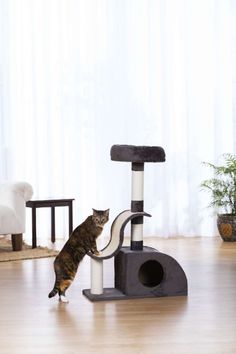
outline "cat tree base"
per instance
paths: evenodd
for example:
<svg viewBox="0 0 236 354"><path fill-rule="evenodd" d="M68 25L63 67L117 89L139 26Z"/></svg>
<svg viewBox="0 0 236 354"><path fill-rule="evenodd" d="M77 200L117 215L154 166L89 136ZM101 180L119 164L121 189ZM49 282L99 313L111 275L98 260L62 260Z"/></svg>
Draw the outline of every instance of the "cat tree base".
<svg viewBox="0 0 236 354"><path fill-rule="evenodd" d="M127 296L117 289L115 288L104 288L103 290L103 294L98 294L100 295L94 294L92 294L90 289L85 289L82 291L83 295L87 297L90 301L100 301L115 300L119 300L127 298Z"/></svg>
<svg viewBox="0 0 236 354"><path fill-rule="evenodd" d="M150 295L145 295L129 296L123 293L119 290L115 288L105 288L103 294L99 295L91 294L91 293L90 289L84 289L82 292L84 296L88 298L91 302L119 300L142 299L141 298L155 298L158 296L149 294ZM184 294L172 295L173 296L180 296L187 295L185 292ZM164 295L160 295L157 297L167 297Z"/></svg>

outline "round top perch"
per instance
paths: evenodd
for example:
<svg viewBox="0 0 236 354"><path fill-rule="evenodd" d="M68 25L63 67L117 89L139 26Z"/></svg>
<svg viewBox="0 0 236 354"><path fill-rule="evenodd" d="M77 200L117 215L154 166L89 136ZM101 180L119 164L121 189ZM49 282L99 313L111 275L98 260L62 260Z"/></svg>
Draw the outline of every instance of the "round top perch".
<svg viewBox="0 0 236 354"><path fill-rule="evenodd" d="M138 163L153 162L164 162L165 160L165 152L163 148L162 147L154 146L144 146L124 145L113 145L111 148L110 154L111 156L111 160L116 161L122 161Z"/></svg>

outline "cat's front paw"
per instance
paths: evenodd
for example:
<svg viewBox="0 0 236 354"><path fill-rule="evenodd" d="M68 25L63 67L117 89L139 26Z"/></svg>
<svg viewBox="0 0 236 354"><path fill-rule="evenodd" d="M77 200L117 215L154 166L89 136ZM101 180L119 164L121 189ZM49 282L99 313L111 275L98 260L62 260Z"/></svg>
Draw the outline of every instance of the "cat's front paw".
<svg viewBox="0 0 236 354"><path fill-rule="evenodd" d="M96 256L100 255L100 252L97 250L91 250L92 254L96 255Z"/></svg>

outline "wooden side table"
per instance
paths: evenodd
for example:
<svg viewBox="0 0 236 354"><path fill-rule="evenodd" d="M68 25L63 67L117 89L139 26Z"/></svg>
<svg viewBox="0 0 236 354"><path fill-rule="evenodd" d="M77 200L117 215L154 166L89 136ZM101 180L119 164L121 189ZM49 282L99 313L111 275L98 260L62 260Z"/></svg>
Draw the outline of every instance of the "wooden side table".
<svg viewBox="0 0 236 354"><path fill-rule="evenodd" d="M75 199L49 199L45 200L30 200L26 202L26 206L31 208L32 210L32 248L36 248L37 246L37 240L36 219L36 208L50 207L51 209L51 241L55 243L55 207L68 207L68 211L69 211L68 215L69 225L69 233L70 235L73 230L73 200Z"/></svg>

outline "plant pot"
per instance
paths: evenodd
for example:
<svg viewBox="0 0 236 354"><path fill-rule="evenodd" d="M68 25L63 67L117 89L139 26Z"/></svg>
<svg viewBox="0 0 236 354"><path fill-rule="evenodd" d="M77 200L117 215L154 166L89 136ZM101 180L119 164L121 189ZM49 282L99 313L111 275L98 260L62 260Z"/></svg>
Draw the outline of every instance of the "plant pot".
<svg viewBox="0 0 236 354"><path fill-rule="evenodd" d="M217 221L217 225L219 233L223 240L227 242L231 242L236 241L236 214L218 214Z"/></svg>

